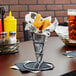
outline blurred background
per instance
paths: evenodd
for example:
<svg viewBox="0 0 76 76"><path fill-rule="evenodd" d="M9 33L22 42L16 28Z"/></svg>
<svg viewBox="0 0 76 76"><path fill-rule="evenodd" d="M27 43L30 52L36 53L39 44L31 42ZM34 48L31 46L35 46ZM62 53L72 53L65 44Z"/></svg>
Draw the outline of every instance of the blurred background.
<svg viewBox="0 0 76 76"><path fill-rule="evenodd" d="M4 6L5 8L5 10L6 12L4 17L8 16L9 11L11 10L12 11L12 15L17 19L17 37L20 41L24 41L23 28L23 23L25 20L25 16L28 12L32 11L30 12L35 12L39 13L44 17L48 16L52 16L52 22L56 16L56 18L57 18L60 23L66 21L67 21L67 9L70 9L68 8L72 9L76 9L76 0L0 0L0 6ZM56 33L54 32L53 31L52 36L56 36Z"/></svg>

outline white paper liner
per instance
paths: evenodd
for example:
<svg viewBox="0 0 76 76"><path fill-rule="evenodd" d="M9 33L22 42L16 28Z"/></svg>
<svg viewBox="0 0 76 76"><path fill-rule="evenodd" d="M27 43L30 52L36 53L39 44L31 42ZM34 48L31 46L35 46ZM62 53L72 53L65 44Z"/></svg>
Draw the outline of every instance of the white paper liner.
<svg viewBox="0 0 76 76"><path fill-rule="evenodd" d="M38 13L34 12L30 12L28 13L30 14L26 14L25 17L25 21L28 23L33 23L35 19L35 17L33 19L31 16L32 13L35 15Z"/></svg>
<svg viewBox="0 0 76 76"><path fill-rule="evenodd" d="M34 16L33 20L31 17L31 13L36 14L34 15L38 14L34 12L28 12L30 13L25 16L25 20L27 23L25 29L25 30L29 30L30 32L39 33L35 27L34 25L31 24L34 22L36 16ZM51 36L50 35L50 32L52 32L56 29L55 28L58 24L58 22L56 18L55 18L54 22L49 25L51 26L49 26L43 30L42 31L41 35L42 34L43 34L47 37ZM49 19L50 23L51 21L51 16L44 18L41 17L42 20ZM31 22L31 23L30 24L30 22Z"/></svg>

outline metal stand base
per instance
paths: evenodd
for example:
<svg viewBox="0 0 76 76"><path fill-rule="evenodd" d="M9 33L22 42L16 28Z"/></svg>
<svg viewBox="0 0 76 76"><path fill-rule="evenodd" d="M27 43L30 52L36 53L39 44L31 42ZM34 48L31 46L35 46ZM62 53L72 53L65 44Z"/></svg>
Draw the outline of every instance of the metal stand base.
<svg viewBox="0 0 76 76"><path fill-rule="evenodd" d="M36 62L29 62L24 64L24 68L26 68L28 72L29 71L44 71L49 70L53 70L54 66L52 63L44 62L43 61L39 68L35 68L34 65L35 67Z"/></svg>

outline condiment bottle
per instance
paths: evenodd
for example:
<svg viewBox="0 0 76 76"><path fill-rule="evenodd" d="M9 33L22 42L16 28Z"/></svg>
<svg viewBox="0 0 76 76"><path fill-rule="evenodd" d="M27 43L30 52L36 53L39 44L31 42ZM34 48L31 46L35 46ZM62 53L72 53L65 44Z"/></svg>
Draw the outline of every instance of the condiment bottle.
<svg viewBox="0 0 76 76"><path fill-rule="evenodd" d="M0 34L1 36L0 45L7 45L8 43L7 36L7 32L1 32Z"/></svg>
<svg viewBox="0 0 76 76"><path fill-rule="evenodd" d="M16 32L9 32L9 35L8 44L15 44L16 42L16 37L15 36Z"/></svg>
<svg viewBox="0 0 76 76"><path fill-rule="evenodd" d="M17 19L15 19L12 15L10 10L9 15L10 16L7 16L4 20L4 31L7 32L7 40L9 37L9 32L13 32L13 31L17 32Z"/></svg>
<svg viewBox="0 0 76 76"><path fill-rule="evenodd" d="M0 33L2 32L2 22L0 18ZM0 35L0 39L1 39L1 35Z"/></svg>

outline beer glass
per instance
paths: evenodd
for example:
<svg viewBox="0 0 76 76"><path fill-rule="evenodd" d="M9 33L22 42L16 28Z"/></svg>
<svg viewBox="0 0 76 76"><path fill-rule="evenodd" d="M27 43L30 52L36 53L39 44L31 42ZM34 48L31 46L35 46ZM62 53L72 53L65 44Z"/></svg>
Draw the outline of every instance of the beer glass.
<svg viewBox="0 0 76 76"><path fill-rule="evenodd" d="M69 9L68 12L68 19L69 23L68 21L69 28L68 30L69 32L69 39L74 40L76 40L76 9Z"/></svg>

